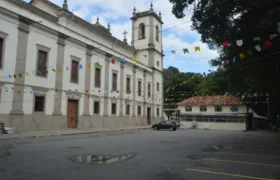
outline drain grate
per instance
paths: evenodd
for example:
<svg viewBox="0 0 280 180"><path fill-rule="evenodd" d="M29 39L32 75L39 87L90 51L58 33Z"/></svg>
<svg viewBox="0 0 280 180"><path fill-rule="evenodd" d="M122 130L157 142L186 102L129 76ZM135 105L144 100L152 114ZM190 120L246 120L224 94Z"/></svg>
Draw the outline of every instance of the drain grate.
<svg viewBox="0 0 280 180"><path fill-rule="evenodd" d="M70 160L77 163L92 164L100 164L98 165L107 164L112 164L129 160L135 157L137 155L134 153L129 153L131 154L117 156L111 155L84 155L74 156L68 159Z"/></svg>

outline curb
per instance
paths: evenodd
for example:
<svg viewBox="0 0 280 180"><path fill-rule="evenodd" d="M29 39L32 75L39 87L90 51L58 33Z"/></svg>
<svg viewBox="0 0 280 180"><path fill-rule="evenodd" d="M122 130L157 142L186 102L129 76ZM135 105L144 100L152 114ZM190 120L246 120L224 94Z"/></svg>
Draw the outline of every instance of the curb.
<svg viewBox="0 0 280 180"><path fill-rule="evenodd" d="M75 135L90 134L106 132L109 132L124 131L141 130L142 129L150 129L150 127L141 127L143 128L127 129L116 129L100 130L89 132L77 132L61 134L54 134L40 135L24 136L10 137L12 136L6 137L0 137L0 140L5 140L9 139L10 140L19 139L23 139L40 138L44 137L61 136L66 136Z"/></svg>

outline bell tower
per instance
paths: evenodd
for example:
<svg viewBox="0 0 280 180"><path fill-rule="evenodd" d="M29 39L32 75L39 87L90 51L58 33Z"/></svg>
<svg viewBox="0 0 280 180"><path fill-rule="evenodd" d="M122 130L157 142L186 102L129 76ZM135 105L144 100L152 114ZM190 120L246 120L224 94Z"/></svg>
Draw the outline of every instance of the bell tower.
<svg viewBox="0 0 280 180"><path fill-rule="evenodd" d="M153 8L152 2L148 11L140 12L136 12L135 6L133 10L133 15L131 19L132 21L132 40L131 44L137 51L137 61L138 61L152 68L162 71L163 69L163 61L162 38L162 26L163 22L162 20L161 13L156 13Z"/></svg>

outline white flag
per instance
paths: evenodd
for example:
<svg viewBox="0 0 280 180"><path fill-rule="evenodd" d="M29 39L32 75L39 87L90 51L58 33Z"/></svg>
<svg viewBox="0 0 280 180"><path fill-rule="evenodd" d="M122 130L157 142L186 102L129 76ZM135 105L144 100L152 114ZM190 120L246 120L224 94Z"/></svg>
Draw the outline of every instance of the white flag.
<svg viewBox="0 0 280 180"><path fill-rule="evenodd" d="M258 44L255 48L256 50L260 52L261 50L261 48Z"/></svg>
<svg viewBox="0 0 280 180"><path fill-rule="evenodd" d="M242 46L243 42L243 40L237 40L236 43L238 46Z"/></svg>

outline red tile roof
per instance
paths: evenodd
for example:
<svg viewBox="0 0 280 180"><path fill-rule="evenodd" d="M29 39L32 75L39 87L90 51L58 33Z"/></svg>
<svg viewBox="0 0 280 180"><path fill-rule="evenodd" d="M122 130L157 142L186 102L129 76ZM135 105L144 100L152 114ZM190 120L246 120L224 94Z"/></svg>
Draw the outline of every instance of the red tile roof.
<svg viewBox="0 0 280 180"><path fill-rule="evenodd" d="M226 95L228 96L200 96L192 97L183 101L177 104L180 105L206 105L204 106L211 105L238 105L245 104L239 99L241 98L230 95Z"/></svg>

